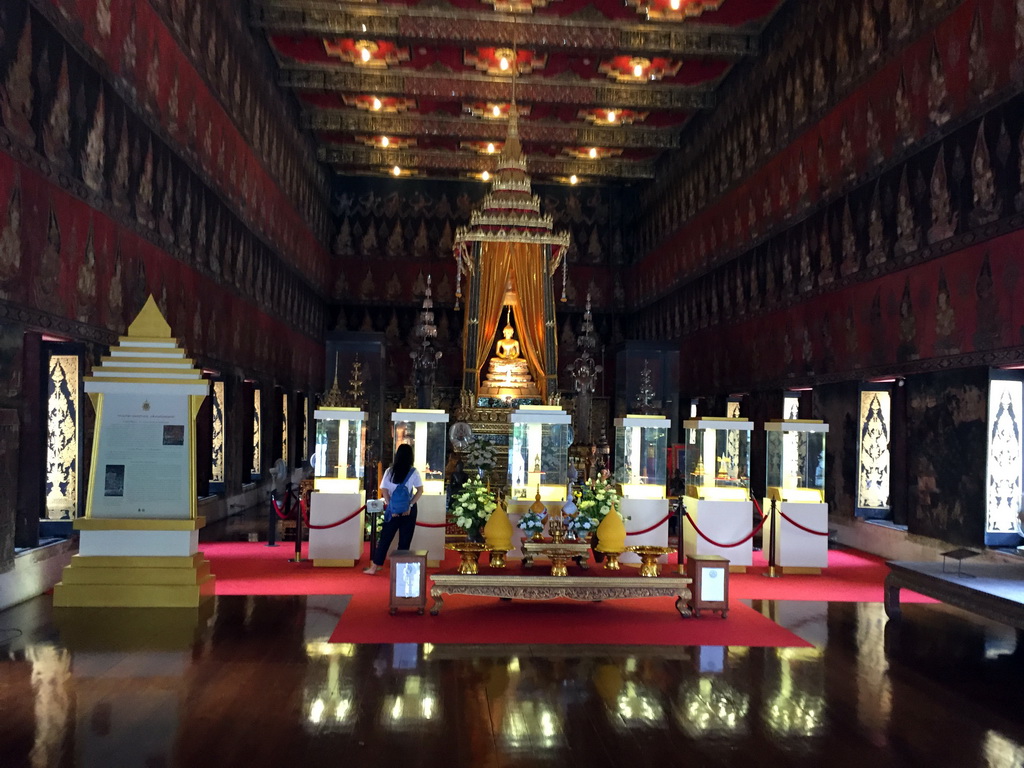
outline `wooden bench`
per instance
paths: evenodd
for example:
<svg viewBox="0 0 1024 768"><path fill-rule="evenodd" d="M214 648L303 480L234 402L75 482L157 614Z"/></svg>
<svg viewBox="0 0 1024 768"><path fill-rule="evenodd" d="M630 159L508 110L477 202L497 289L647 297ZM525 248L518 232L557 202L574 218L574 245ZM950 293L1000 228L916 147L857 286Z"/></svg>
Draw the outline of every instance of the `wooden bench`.
<svg viewBox="0 0 1024 768"><path fill-rule="evenodd" d="M431 576L432 586L430 594L434 601L431 610L431 615L437 615L443 606L443 594L455 594L496 597L505 600L546 600L561 598L585 601L663 596L675 597L675 607L682 617L689 617L691 613L688 604L691 598L689 577L667 576L654 578L635 576L614 576L482 575L437 574Z"/></svg>
<svg viewBox="0 0 1024 768"><path fill-rule="evenodd" d="M944 572L943 563L894 561L887 563L890 569L884 585L884 608L891 620L901 618L900 590L905 588L991 620L1024 629L1024 565L989 563L965 564L959 577L956 565L947 565Z"/></svg>

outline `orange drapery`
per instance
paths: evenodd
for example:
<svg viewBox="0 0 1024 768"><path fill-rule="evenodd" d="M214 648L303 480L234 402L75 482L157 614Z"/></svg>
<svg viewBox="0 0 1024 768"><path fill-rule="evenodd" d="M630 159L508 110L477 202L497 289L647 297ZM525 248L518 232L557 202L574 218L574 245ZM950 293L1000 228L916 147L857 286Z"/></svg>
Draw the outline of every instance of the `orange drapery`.
<svg viewBox="0 0 1024 768"><path fill-rule="evenodd" d="M506 286L510 277L514 275L519 304L516 313L516 323L523 353L535 376L543 398L546 399L546 378L547 364L545 352L544 280L548 279L544 261L543 247L539 245L513 242L487 242L482 244L479 264L480 293L476 358L477 387L481 369L492 356L492 347L501 317Z"/></svg>

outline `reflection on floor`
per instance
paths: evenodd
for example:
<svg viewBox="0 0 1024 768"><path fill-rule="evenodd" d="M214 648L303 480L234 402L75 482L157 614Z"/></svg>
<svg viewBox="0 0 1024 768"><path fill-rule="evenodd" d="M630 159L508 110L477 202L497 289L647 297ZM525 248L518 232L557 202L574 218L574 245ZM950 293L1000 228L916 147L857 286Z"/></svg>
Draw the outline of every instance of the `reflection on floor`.
<svg viewBox="0 0 1024 768"><path fill-rule="evenodd" d="M23 632L4 644L0 672L0 750L6 766L262 766L335 764L350 757L360 765L392 765L411 760L421 766L623 765L664 760L692 765L905 765L1010 766L1024 765L1023 653L1012 631L942 606L910 605L898 633L888 626L879 604L754 602L754 607L816 645L802 649L570 646L351 645L327 643L347 599L344 595L307 597L220 597L194 637L162 633L134 644L115 615L105 614L99 633L70 632L44 596L0 615L0 629Z"/></svg>
<svg viewBox="0 0 1024 768"><path fill-rule="evenodd" d="M900 626L887 623L881 604L752 601L749 605L814 645L810 648L560 646L358 645L327 643L349 598L343 595L216 598L209 615L178 616L179 631L153 629L159 619L103 613L82 624L54 612L47 595L0 614L0 766L63 766L97 768L351 765L366 766L624 766L657 764L695 766L1024 766L1024 643L1014 631L942 605L906 605Z"/></svg>

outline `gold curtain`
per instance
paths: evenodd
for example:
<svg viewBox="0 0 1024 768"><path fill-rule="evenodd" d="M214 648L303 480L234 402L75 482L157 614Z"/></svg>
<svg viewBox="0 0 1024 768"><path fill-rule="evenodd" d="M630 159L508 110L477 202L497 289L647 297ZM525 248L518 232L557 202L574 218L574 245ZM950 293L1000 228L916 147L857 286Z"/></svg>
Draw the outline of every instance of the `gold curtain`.
<svg viewBox="0 0 1024 768"><path fill-rule="evenodd" d="M516 287L519 299L518 327L522 348L537 380L542 399L546 401L547 395L546 391L548 364L545 353L546 325L544 294L545 281L549 279L545 264L543 246L537 244L511 243L511 266L516 279Z"/></svg>
<svg viewBox="0 0 1024 768"><path fill-rule="evenodd" d="M544 280L548 279L541 245L508 242L482 243L480 262L480 294L476 359L476 381L479 388L480 370L489 360L493 353L492 348L502 313L505 291L510 275L514 275L520 305L516 311L516 323L523 352L540 388L542 398L546 399L546 379L547 363L544 352L545 332L544 301Z"/></svg>
<svg viewBox="0 0 1024 768"><path fill-rule="evenodd" d="M506 283L511 266L510 244L506 242L496 243L485 242L481 246L481 252L479 264L479 277L480 293L476 350L475 383L474 391L479 392L480 368L486 364L492 354L491 349L500 319Z"/></svg>

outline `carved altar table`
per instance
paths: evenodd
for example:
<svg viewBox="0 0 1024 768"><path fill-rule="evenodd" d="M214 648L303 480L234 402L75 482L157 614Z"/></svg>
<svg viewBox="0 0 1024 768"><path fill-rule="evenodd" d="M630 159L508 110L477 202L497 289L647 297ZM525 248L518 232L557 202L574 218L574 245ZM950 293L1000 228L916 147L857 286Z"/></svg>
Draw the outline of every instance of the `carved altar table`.
<svg viewBox="0 0 1024 768"><path fill-rule="evenodd" d="M432 578L431 596L434 600L431 610L431 615L437 615L443 607L443 594L457 594L495 597L507 600L548 600L558 598L567 598L580 601L599 601L611 599L637 598L663 596L675 597L675 608L684 619L692 614L687 605L692 596L689 587L691 579L678 576L650 578L635 576L587 576L479 575L435 574Z"/></svg>

